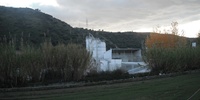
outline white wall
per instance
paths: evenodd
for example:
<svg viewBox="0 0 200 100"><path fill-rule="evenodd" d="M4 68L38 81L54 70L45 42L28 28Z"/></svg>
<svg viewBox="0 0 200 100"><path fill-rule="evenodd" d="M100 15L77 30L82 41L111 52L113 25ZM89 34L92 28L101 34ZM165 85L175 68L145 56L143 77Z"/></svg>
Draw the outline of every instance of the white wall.
<svg viewBox="0 0 200 100"><path fill-rule="evenodd" d="M109 60L113 59L112 58L112 49L109 50L104 53L104 59Z"/></svg>
<svg viewBox="0 0 200 100"><path fill-rule="evenodd" d="M100 67L100 71L107 71L108 70L109 62L103 59L101 60L100 61L100 65L101 63Z"/></svg>
<svg viewBox="0 0 200 100"><path fill-rule="evenodd" d="M97 60L98 59L103 59L104 55L104 54L106 51L106 46L105 42L102 41L98 39L96 39L93 37L86 37L86 49L92 53L92 57Z"/></svg>
<svg viewBox="0 0 200 100"><path fill-rule="evenodd" d="M192 47L196 47L196 42L192 42Z"/></svg>
<svg viewBox="0 0 200 100"><path fill-rule="evenodd" d="M97 54L97 58L102 59L104 58L104 54L106 51L106 46L105 42L103 42L99 40L99 42L98 40L96 46L97 50L95 51Z"/></svg>
<svg viewBox="0 0 200 100"><path fill-rule="evenodd" d="M109 71L113 71L117 69L121 68L122 59L112 59L109 66Z"/></svg>

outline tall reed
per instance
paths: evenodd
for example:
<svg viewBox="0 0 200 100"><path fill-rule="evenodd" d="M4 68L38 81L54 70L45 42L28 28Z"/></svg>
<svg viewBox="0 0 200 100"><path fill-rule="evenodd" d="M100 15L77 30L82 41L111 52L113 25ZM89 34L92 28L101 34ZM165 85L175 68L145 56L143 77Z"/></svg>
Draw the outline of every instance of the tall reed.
<svg viewBox="0 0 200 100"><path fill-rule="evenodd" d="M39 47L34 47L30 45L23 45L21 43L21 47L17 51L14 43L12 44L0 43L0 87L7 87L24 86L28 84L29 83L34 83L41 82L49 84L48 83L50 82L77 81L81 79L89 68L90 61L91 57L90 53L84 48L82 46L75 44L67 44L69 45L60 44L56 46L53 46L50 41L46 41Z"/></svg>
<svg viewBox="0 0 200 100"><path fill-rule="evenodd" d="M157 73L155 74L162 73L166 73L177 72L189 70L200 69L200 49L199 47L195 48L185 47L179 47L177 48L154 48L148 49L146 55L147 59L147 63L148 61L150 67L152 68L152 72Z"/></svg>

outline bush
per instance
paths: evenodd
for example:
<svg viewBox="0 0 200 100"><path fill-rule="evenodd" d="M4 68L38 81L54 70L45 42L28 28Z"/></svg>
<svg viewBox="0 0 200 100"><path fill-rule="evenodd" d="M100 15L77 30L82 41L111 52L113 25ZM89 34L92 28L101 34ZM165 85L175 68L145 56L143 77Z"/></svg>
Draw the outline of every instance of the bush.
<svg viewBox="0 0 200 100"><path fill-rule="evenodd" d="M0 87L8 87L25 86L30 83L36 83L41 82L45 84L51 83L54 82L58 82L77 81L83 78L85 73L89 69L89 65L91 57L90 53L84 48L82 46L74 44L68 44L67 46L63 44L60 44L56 46L53 46L50 42L46 41L38 48L27 45L23 46L22 42L21 46L17 52L14 44L9 44L1 43L0 46L0 79Z"/></svg>
<svg viewBox="0 0 200 100"><path fill-rule="evenodd" d="M188 70L191 70L200 69L200 48L195 48L184 47L180 48L154 48L148 49L146 54L147 60L148 63L152 70L152 72L157 74L160 73L167 73L176 72L180 72Z"/></svg>
<svg viewBox="0 0 200 100"><path fill-rule="evenodd" d="M189 46L188 45L185 37L183 37L184 32L183 32L180 34L177 27L178 27L178 23L176 22L172 22L171 25L171 29L167 31L163 30L165 34L161 34L164 33L158 29L160 28L157 28L155 32L151 34L150 35L146 40L145 43L148 48L146 52L146 60L149 64L152 70L152 73L156 74L163 73L180 72L188 70L191 70L200 69L200 48L192 48Z"/></svg>

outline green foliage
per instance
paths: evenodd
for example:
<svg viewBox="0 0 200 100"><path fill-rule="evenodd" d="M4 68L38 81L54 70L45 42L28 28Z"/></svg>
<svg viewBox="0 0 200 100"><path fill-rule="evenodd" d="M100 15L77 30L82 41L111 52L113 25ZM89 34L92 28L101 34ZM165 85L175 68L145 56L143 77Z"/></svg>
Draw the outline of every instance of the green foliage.
<svg viewBox="0 0 200 100"><path fill-rule="evenodd" d="M16 59L16 55L14 50L12 46L10 45L6 45L0 44L0 63L1 61L0 66L0 78L3 82L4 81L5 84L1 84L1 86L6 87L6 85L14 86L12 85L15 84L15 81L12 79L17 78L17 65L18 59Z"/></svg>
<svg viewBox="0 0 200 100"><path fill-rule="evenodd" d="M200 69L200 48L194 48L184 47L182 48L154 48L148 49L146 55L147 59L147 63L148 61L150 67L152 68L152 72L157 74L160 73L164 73L179 72L183 71L190 70Z"/></svg>
<svg viewBox="0 0 200 100"><path fill-rule="evenodd" d="M28 84L29 83L34 83L41 82L45 84L47 84L53 82L73 81L77 81L83 78L86 72L89 68L90 61L91 57L90 53L86 51L86 49L79 45L73 44L68 44L67 46L63 44L60 44L56 46L53 46L50 42L46 41L38 48L27 45L21 46L20 50L16 51L15 46L14 44L10 44L0 43L0 63L0 87L9 87L24 86Z"/></svg>

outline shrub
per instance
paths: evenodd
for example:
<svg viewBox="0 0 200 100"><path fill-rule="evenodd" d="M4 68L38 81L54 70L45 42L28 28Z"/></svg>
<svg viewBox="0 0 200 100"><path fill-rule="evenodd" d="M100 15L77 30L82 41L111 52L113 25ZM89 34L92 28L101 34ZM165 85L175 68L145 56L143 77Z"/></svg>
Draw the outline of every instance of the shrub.
<svg viewBox="0 0 200 100"><path fill-rule="evenodd" d="M29 45L25 45L21 42L21 47L16 52L15 44L12 44L0 43L0 76L0 87L8 87L25 86L30 83L36 83L41 82L45 84L50 84L48 83L56 82L77 81L83 78L86 72L89 68L90 61L91 57L90 53L84 48L82 46L74 44L68 44L67 46L63 44L58 44L57 46L53 46L48 40L41 45L42 46L37 48Z"/></svg>
<svg viewBox="0 0 200 100"><path fill-rule="evenodd" d="M148 49L147 54L146 52L147 61L152 70L152 72L157 74L160 73L165 73L178 72L182 71L191 70L200 69L200 48L193 48L185 47L183 48L154 48Z"/></svg>

